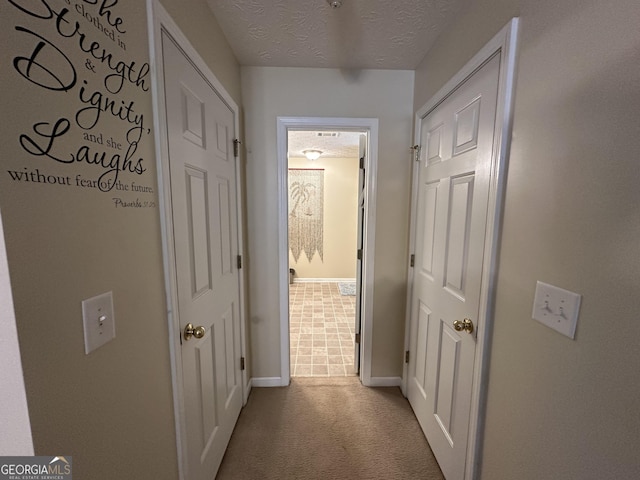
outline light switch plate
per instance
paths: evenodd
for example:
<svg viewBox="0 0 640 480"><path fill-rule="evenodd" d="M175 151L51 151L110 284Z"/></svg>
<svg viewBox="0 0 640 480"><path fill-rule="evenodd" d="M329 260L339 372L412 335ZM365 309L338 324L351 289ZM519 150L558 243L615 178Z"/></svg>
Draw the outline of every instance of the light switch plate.
<svg viewBox="0 0 640 480"><path fill-rule="evenodd" d="M82 306L84 330L85 349L85 353L88 354L115 338L115 323L112 292L108 292L83 301Z"/></svg>
<svg viewBox="0 0 640 480"><path fill-rule="evenodd" d="M532 318L570 338L574 339L581 299L580 295L576 293L551 285L538 281L536 287L533 309Z"/></svg>

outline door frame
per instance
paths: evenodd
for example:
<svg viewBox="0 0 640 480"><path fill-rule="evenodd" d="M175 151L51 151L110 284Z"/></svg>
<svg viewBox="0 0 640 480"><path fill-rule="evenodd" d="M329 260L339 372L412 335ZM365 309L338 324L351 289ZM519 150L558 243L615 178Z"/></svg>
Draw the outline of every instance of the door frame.
<svg viewBox="0 0 640 480"><path fill-rule="evenodd" d="M2 213L0 208L0 336L3 346L0 350L0 363L3 367L0 373L0 383L3 387L3 391L0 397L0 404L4 407L0 411L0 422L3 426L3 435L0 439L0 450L4 455L23 456L34 456L34 450L33 439L21 357L13 298L2 217Z"/></svg>
<svg viewBox="0 0 640 480"><path fill-rule="evenodd" d="M166 103L164 96L164 68L162 56L162 32L170 36L185 53L223 101L233 111L235 135L239 133L239 108L235 102L179 28L158 0L147 0L147 13L150 56L155 136L156 162L158 173L158 188L167 308L167 319L176 433L179 476L181 480L189 478L187 459L186 425L181 352L181 331L178 306L177 276L175 262L175 241L173 231L172 202L171 196ZM243 256L243 236L241 163L240 156L235 157L238 243L238 255ZM244 269L239 269L239 314L241 345L241 356L247 358L245 306L246 297ZM242 399L245 406L251 387L246 370L242 370Z"/></svg>
<svg viewBox="0 0 640 480"><path fill-rule="evenodd" d="M481 288L479 316L477 320L477 343L475 352L468 440L466 454L465 479L474 479L478 477L486 406L487 383L493 321L496 279L502 216L512 124L518 25L520 20L516 17L511 19L471 60L416 112L414 122L414 144L421 145L421 122L472 75L496 54L500 53L500 67L496 115L491 162L491 168ZM418 169L420 162L414 161L411 201L410 251L415 253L415 241L417 222ZM405 333L405 351L409 351L410 343L414 267L408 269L408 291ZM402 391L406 397L409 378L409 363L405 363L403 370Z"/></svg>
<svg viewBox="0 0 640 480"><path fill-rule="evenodd" d="M288 234L288 170L287 147L289 130L345 130L366 132L368 137L368 148L365 160L365 169L367 173L365 180L365 197L366 219L363 234L364 256L363 261L361 310L360 379L365 386L371 385L371 375L373 308L373 290L375 243L376 195L378 144L378 118L299 117L277 117L278 197L278 239L280 310L281 369L280 386L287 386L290 382L290 344L289 321L289 257Z"/></svg>

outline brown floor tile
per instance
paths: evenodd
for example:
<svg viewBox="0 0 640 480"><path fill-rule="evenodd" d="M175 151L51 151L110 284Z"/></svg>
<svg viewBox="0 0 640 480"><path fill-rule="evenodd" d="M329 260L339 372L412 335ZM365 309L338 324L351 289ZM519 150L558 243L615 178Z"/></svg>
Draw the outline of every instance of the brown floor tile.
<svg viewBox="0 0 640 480"><path fill-rule="evenodd" d="M325 365L312 365L312 373L315 377L315 375L324 376L328 375L328 367L325 363Z"/></svg>
<svg viewBox="0 0 640 480"><path fill-rule="evenodd" d="M326 358L329 364L340 364L340 365L344 364L344 360L342 355L330 355L326 357Z"/></svg>
<svg viewBox="0 0 640 480"><path fill-rule="evenodd" d="M312 366L310 365L297 365L295 366L294 375L297 376L311 376L312 374Z"/></svg>
<svg viewBox="0 0 640 480"><path fill-rule="evenodd" d="M290 322L291 370L293 376L337 376L354 375L353 358L354 347L353 338L355 311L355 296L341 296L336 282L327 283L297 283L290 286Z"/></svg>
<svg viewBox="0 0 640 480"><path fill-rule="evenodd" d="M305 365L310 365L313 363L312 360L313 356L311 355L299 355L299 353L296 357L296 362L295 360L296 365L307 364Z"/></svg>

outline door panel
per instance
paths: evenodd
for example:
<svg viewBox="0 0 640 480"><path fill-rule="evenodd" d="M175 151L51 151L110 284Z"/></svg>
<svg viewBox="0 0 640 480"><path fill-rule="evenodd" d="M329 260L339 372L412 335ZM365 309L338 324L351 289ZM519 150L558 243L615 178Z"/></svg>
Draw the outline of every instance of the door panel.
<svg viewBox="0 0 640 480"><path fill-rule="evenodd" d="M416 337L418 348L414 351L416 352L414 381L419 390L419 393L424 400L426 400L426 390L427 370L428 366L427 362L426 347L428 343L429 327L431 316L431 311L427 306L422 303L420 303L419 309L417 331Z"/></svg>
<svg viewBox="0 0 640 480"><path fill-rule="evenodd" d="M459 368L460 346L461 338L450 328L448 324L441 320L439 324L439 328L438 363L440 366L437 373L436 388L436 401L434 410L434 414L447 440L453 446L453 436L451 430L454 407L455 375Z"/></svg>
<svg viewBox="0 0 640 480"><path fill-rule="evenodd" d="M236 320L234 317L234 305L230 305L228 309L222 314L222 324L224 327L224 345L226 373L225 378L226 382L225 387L225 402L228 402L234 393L234 389L239 384L238 372L234 364L234 339L237 334L236 329Z"/></svg>
<svg viewBox="0 0 640 480"><path fill-rule="evenodd" d="M210 228L208 222L206 193L207 189L207 173L188 167L185 167L187 196L187 213L189 220L190 260L193 296L198 295L206 290L210 289L211 284L209 251L210 247L207 233Z"/></svg>
<svg viewBox="0 0 640 480"><path fill-rule="evenodd" d="M470 319L476 324L478 318L486 226L500 56L494 56L421 121L421 140L424 146L420 160L416 220L416 266L413 281L410 345L411 355L409 367L408 398L447 480L460 480L464 478L476 341L475 332L458 331L453 327L456 320Z"/></svg>
<svg viewBox="0 0 640 480"><path fill-rule="evenodd" d="M229 130L228 126L217 122L216 124L217 130L217 153L221 161L227 161L229 151L228 147L231 140L229 137Z"/></svg>
<svg viewBox="0 0 640 480"><path fill-rule="evenodd" d="M187 475L188 480L209 480L215 477L242 405L239 310L240 282L234 259L238 251L237 231L238 223L235 161L233 155L234 114L180 48L163 31L162 38L172 211L177 292L178 296L177 314L183 332L188 323L205 328L202 338L183 338L181 350L183 390L186 429Z"/></svg>
<svg viewBox="0 0 640 480"><path fill-rule="evenodd" d="M230 217L231 211L231 204L229 179L225 178L217 177L217 181L218 207L219 207L218 216L220 220L220 228L218 229L220 237L221 275L227 275L232 274L232 254L233 256L231 241L231 221Z"/></svg>
<svg viewBox="0 0 640 480"><path fill-rule="evenodd" d="M422 195L425 197L424 226L421 266L424 274L431 276L433 275L434 247L435 243L435 231L436 209L439 183L433 183L425 186L425 191Z"/></svg>
<svg viewBox="0 0 640 480"><path fill-rule="evenodd" d="M442 160L442 142L443 124L440 124L428 132L427 131L426 140L427 147L426 158L426 162L430 165L437 162Z"/></svg>
<svg viewBox="0 0 640 480"><path fill-rule="evenodd" d="M200 453L201 457L206 451L206 446L210 445L216 430L219 425L217 412L215 408L208 408L216 403L215 380L216 372L214 355L215 331L209 330L201 341L194 348L194 352L196 357L197 381L197 387L200 415L202 419L201 429L202 443L205 447Z"/></svg>
<svg viewBox="0 0 640 480"><path fill-rule="evenodd" d="M470 150L476 148L478 139L480 102L481 97L479 97L456 113L454 132L454 144L453 155L455 156Z"/></svg>
<svg viewBox="0 0 640 480"><path fill-rule="evenodd" d="M473 175L466 175L451 180L448 217L449 225L446 240L446 262L444 283L447 289L464 302L464 290L466 277L467 257L470 235L470 225L473 197Z"/></svg>
<svg viewBox="0 0 640 480"><path fill-rule="evenodd" d="M184 85L181 85L182 101L182 112L183 136L186 140L190 141L195 145L206 148L205 138L204 113L204 104L199 98Z"/></svg>

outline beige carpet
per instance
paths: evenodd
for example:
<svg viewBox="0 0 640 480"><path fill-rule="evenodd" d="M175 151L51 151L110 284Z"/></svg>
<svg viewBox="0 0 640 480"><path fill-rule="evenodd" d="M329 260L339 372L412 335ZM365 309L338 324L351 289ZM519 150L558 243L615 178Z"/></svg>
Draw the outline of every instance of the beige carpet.
<svg viewBox="0 0 640 480"><path fill-rule="evenodd" d="M217 480L260 480L264 479L329 480L339 479L394 480L445 480L408 403L398 388L364 388L356 377L308 378L294 377L289 388L253 388L247 405L241 414L217 476Z"/></svg>

